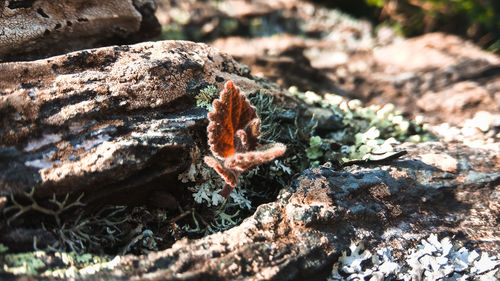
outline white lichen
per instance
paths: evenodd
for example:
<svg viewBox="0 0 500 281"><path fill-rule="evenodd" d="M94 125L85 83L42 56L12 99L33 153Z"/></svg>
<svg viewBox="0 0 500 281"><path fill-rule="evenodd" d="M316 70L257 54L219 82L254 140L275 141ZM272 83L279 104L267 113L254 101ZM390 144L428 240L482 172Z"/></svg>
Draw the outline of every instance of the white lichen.
<svg viewBox="0 0 500 281"><path fill-rule="evenodd" d="M500 257L492 256L485 252L480 254L475 250L470 250L451 241L448 237L439 240L436 234L432 234L426 239L422 239L417 247L409 250L399 261L394 258L390 250L384 247L379 249L372 255L368 250L364 250L362 242L350 244L349 250L343 251L342 255L334 266L328 280L402 280L406 281L417 280L497 280L500 275Z"/></svg>

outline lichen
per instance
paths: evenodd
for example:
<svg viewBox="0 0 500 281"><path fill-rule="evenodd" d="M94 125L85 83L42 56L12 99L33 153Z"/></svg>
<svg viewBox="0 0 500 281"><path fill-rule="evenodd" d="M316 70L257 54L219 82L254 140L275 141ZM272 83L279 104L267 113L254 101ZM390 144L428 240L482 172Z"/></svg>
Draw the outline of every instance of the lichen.
<svg viewBox="0 0 500 281"><path fill-rule="evenodd" d="M193 150L191 157L199 160L191 165L185 172L179 175L179 179L187 183L191 182L196 184L188 189L193 192L192 194L194 202L199 205L190 211L192 220L191 222L180 226L176 226L177 229L181 229L188 233L200 235L206 235L225 230L237 225L242 219L240 214L240 210L249 210L253 207L247 193L244 189L238 188L231 193L227 200L219 194L223 187L224 183L214 170L206 167L200 158L198 150Z"/></svg>
<svg viewBox="0 0 500 281"><path fill-rule="evenodd" d="M397 259L393 257L391 250L385 247L378 248L373 253L365 249L362 242L352 243L349 250L342 251L342 255L334 265L328 281L346 280L412 280L416 278L424 280L497 280L500 275L500 256L491 256L484 251L481 255L475 250L470 250L457 242L453 243L451 239L447 237L439 240L436 234L432 234L426 239L421 239L416 248L411 248L404 254Z"/></svg>
<svg viewBox="0 0 500 281"><path fill-rule="evenodd" d="M8 251L8 247L1 243L0 244L0 254L4 253Z"/></svg>
<svg viewBox="0 0 500 281"><path fill-rule="evenodd" d="M192 222L179 227L186 232L203 235L225 230L236 225L247 215L256 208L258 202L269 199L277 195L279 188L290 183L293 175L311 166L312 160L308 158L305 150L309 145L315 126L314 120L310 120L306 123L299 125L298 120L287 122L282 122L283 116L289 115L286 110L275 105L273 96L263 90L256 93L251 94L249 98L252 105L256 107L261 123L261 140L263 144L279 141L287 144L287 150L291 149L291 154L287 153L278 159L266 164L261 165L250 171L242 174L239 184L231 194L228 199L224 199L219 193L225 184L214 171L202 163L199 150L193 150L191 156L194 161L186 171L178 176L180 181L195 184L187 189L193 191L193 199L199 205L191 211Z"/></svg>
<svg viewBox="0 0 500 281"><path fill-rule="evenodd" d="M209 206L217 206L219 205L226 199L219 194L222 189L222 188L217 189L213 189L212 185L209 182L198 185L197 191L193 194L194 199L196 203L201 204L205 201Z"/></svg>
<svg viewBox="0 0 500 281"><path fill-rule="evenodd" d="M6 214L14 210L18 210L12 215L7 217L7 222L8 224L15 219L20 216L27 212L32 210L40 212L54 217L58 226L62 225L61 224L61 219L60 218L61 214L65 212L74 207L85 206L81 201L84 194L83 193L75 200L71 202L68 202L69 194L66 195L63 201L59 201L55 195L48 201L54 205L55 205L55 208L50 208L40 205L37 201L34 196L35 188L33 187L30 192L23 192L23 197L31 202L27 205L25 205L18 203L13 193L11 193L10 200L11 205L3 209L3 213Z"/></svg>
<svg viewBox="0 0 500 281"><path fill-rule="evenodd" d="M42 259L45 253L40 251L34 251L36 252L23 253L11 254L7 254L2 257L2 261L3 267L1 270L5 272L9 272L15 274L23 274L34 275L38 273L46 267L46 266Z"/></svg>
<svg viewBox="0 0 500 281"><path fill-rule="evenodd" d="M28 193L24 195L23 203L32 202L25 206L12 197L4 209L11 221L25 214L28 209L52 215L57 222L43 224L44 228L57 235L58 241L39 251L15 257L4 270L10 272L31 273L48 276L77 276L85 263L88 270L99 270L101 264L111 259L105 255L102 261L90 252L103 254L111 249L120 254L130 253L143 254L163 248L166 242L165 237L171 236L176 239L183 236L198 237L231 228L238 224L256 208L258 204L270 200L278 194L280 188L289 185L295 175L310 167L330 160L336 164L351 159L362 159L376 157L388 151L393 151L395 145L402 141L424 141L430 138L421 120L405 120L393 105L362 107L359 101L348 101L339 96L329 94L322 96L310 91L303 93L292 87L289 93L302 99L307 107L318 106L329 110L342 118L343 127L337 131L316 132L318 122L312 117L303 116L300 110L282 107L275 103L273 96L263 89L249 96L250 101L256 108L261 121L261 140L263 144L277 141L287 144L287 153L280 158L242 174L238 187L225 200L219 193L224 184L217 174L203 164L201 155L205 153L198 148L193 149L191 156L193 162L184 173L179 175L180 182L192 185L188 188L192 193L192 206L187 210L180 210L183 220L169 218L164 210L145 207L105 206L93 214L75 211L74 216L63 219L59 214L79 205L67 197L62 200L52 199L55 209L49 212ZM47 271L42 263L36 261L37 255L68 251L72 254L65 255L68 266ZM209 109L217 94L215 86L211 85L201 90L196 97L197 105ZM153 225L170 225L161 230ZM26 258L30 262L18 263ZM0 255L3 248L0 243Z"/></svg>
<svg viewBox="0 0 500 281"><path fill-rule="evenodd" d="M322 148L321 148L323 143L320 136L312 136L310 139L309 147L305 150L307 157L311 160L315 160L323 156ZM312 161L312 166L316 166L320 163L318 161L314 161L313 163Z"/></svg>
<svg viewBox="0 0 500 281"><path fill-rule="evenodd" d="M195 97L197 106L205 108L210 111L212 110L212 101L218 97L217 89L214 85L210 85L200 90L199 94Z"/></svg>
<svg viewBox="0 0 500 281"><path fill-rule="evenodd" d="M385 157L389 153L394 152L397 145L403 141L418 142L429 141L433 139L432 135L427 131L427 125L422 122L422 118L418 117L413 120L406 120L393 104L379 105L374 105L363 107L359 100L348 100L338 95L328 93L322 96L311 91L301 92L295 87L290 87L288 93L301 99L310 107L319 107L330 110L334 114L342 117L343 129L325 132L321 138L340 147L338 149L325 152L322 161L332 161L336 163L341 163L352 160L363 159L377 159Z"/></svg>
<svg viewBox="0 0 500 281"><path fill-rule="evenodd" d="M69 195L65 196L63 200L58 200L55 195L48 201L56 207L51 209L34 197L34 189L17 197L13 195L10 197L4 212L9 223L24 215L29 211L35 211L48 216L39 216L40 228L55 235L56 240L41 248L37 236L32 237L34 250L40 250L50 252L61 252L70 251L78 254L93 253L117 252L124 244L128 246L122 248L121 253L135 252L143 254L153 250L158 250L157 241L161 241L161 233L152 235L144 235L150 231L147 224L158 225L158 220L167 221L166 216L151 215L152 212L163 212L159 208L149 211L144 207L133 207L105 205L95 212L89 213L83 211L81 201L83 194L79 197L71 200ZM73 212L72 215L65 215L63 220L62 213Z"/></svg>
<svg viewBox="0 0 500 281"><path fill-rule="evenodd" d="M30 275L47 277L68 278L73 278L77 276L83 277L89 274L94 273L99 270L112 268L117 264L117 259L110 256L101 256L89 254L78 254L74 252L57 252L51 253L44 251L33 251L35 252L17 253L11 253L0 255L0 262L3 266L0 268L0 272L4 272L19 275Z"/></svg>

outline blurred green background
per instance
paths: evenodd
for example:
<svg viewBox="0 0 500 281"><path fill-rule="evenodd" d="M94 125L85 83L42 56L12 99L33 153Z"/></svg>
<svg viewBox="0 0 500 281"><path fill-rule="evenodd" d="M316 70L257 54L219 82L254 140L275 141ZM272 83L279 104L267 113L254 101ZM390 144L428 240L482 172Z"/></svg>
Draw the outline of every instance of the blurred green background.
<svg viewBox="0 0 500 281"><path fill-rule="evenodd" d="M441 31L458 35L471 40L483 48L496 53L500 53L500 0L329 0L315 0L314 2L333 8L338 8L354 16L367 18L376 25L382 24L391 26L402 35L409 37L436 31Z"/></svg>

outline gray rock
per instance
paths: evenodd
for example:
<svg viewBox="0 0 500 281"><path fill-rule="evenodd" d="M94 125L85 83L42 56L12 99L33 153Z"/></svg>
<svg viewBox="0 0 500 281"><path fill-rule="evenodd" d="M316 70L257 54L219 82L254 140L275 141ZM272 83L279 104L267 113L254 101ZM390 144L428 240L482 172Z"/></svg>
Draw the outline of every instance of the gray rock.
<svg viewBox="0 0 500 281"><path fill-rule="evenodd" d="M0 195L6 196L12 192L29 191L35 187L37 197L84 192L89 202L109 196L126 200L135 197L122 191L137 190L139 194L147 194L153 180L176 181L176 175L191 163L189 152L204 137L207 111L196 106L195 97L199 90L210 84L217 86L220 90L225 80L232 79L245 91L257 91L263 87L247 77L246 68L241 66L231 58L205 45L187 42L165 41L127 46L86 50L32 62L0 63L0 116Z"/></svg>
<svg viewBox="0 0 500 281"><path fill-rule="evenodd" d="M151 0L142 0L126 1L122 0L102 1L75 0L67 1L48 1L44 0L32 1L6 0L8 1L0 1L0 61L8 61L30 59L66 53L70 51L115 44L132 43L151 38L159 34L160 26L154 14L157 5Z"/></svg>
<svg viewBox="0 0 500 281"><path fill-rule="evenodd" d="M402 148L408 150L409 155L388 165L377 167L351 167L349 171L335 171L328 165L304 171L291 187L282 191L276 202L261 205L254 214L238 226L222 233L217 233L198 240L180 240L170 249L150 254L146 257L124 256L113 271L94 274L93 279L119 279L125 276L139 278L143 280L244 280L317 280L325 279L334 261L351 242L362 240L367 245L390 245L394 252L404 252L411 243L410 237L426 237L430 232L453 234L492 252L498 252L500 245L493 237L498 237L498 206L490 203L498 201L500 173L498 173L498 151L475 149L462 145L438 143L403 144ZM434 153L446 153L456 158L460 169L455 173L450 173L422 162L418 156L423 151Z"/></svg>

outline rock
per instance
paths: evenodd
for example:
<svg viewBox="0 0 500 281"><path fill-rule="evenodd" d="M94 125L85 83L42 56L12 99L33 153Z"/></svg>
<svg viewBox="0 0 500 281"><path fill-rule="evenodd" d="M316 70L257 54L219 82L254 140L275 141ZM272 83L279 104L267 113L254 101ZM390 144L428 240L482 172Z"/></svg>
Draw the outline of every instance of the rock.
<svg viewBox="0 0 500 281"><path fill-rule="evenodd" d="M320 71L312 66L309 60L304 54L304 50L306 45L303 39L294 36L286 35L278 35L278 36L249 39L245 39L240 37L232 37L217 39L210 44L219 49L224 50L243 63L251 66L252 72L255 75L264 77L283 86L296 86L302 89L317 90L328 87L334 89L336 86Z"/></svg>
<svg viewBox="0 0 500 281"><path fill-rule="evenodd" d="M60 2L42 0L32 1L9 0L0 2L0 61L12 61L46 57L65 53L70 51L115 44L133 43L148 39L159 34L160 26L154 15L156 4L151 0L141 0L127 1L123 0L103 1L97 1L75 0Z"/></svg>
<svg viewBox="0 0 500 281"><path fill-rule="evenodd" d="M456 67L457 65L467 60L474 60L476 64L483 63L484 66L498 63L498 57L492 54L483 51L475 45L456 36L439 33L431 33L420 37L404 40L374 51L374 57L378 63L386 64L389 71L424 71L432 69ZM473 74L474 69L470 68L466 69L463 64L461 67L466 71L464 74Z"/></svg>
<svg viewBox="0 0 500 281"><path fill-rule="evenodd" d="M468 81L464 82L459 82L438 92L429 91L424 94L421 98L417 100L417 106L424 111L425 115L431 116L443 114L444 115L449 116L446 121L455 124L459 124L465 120L465 118L472 118L479 109L494 112L498 110L498 105L496 104L492 95L488 89L475 82Z"/></svg>
<svg viewBox="0 0 500 281"><path fill-rule="evenodd" d="M195 97L206 85L216 85L221 89L224 81L231 79L245 91L254 92L263 87L248 77L247 69L225 55L205 45L187 42L166 41L118 47L110 47L80 51L61 56L30 62L0 63L0 117L0 195L5 196L13 192L28 192L35 187L37 198L70 193L85 193L88 202L96 201L103 202L102 197L112 197L124 202L147 199L149 190L160 182L163 187L170 181L176 182L177 174L190 164L189 151L198 143L205 147L206 110L195 106ZM136 197L122 191L137 191Z"/></svg>
<svg viewBox="0 0 500 281"><path fill-rule="evenodd" d="M457 172L458 164L457 160L447 154L443 153L428 153L424 154L419 156L419 157L422 162L428 165L436 167L441 170L446 172L455 173Z"/></svg>
<svg viewBox="0 0 500 281"><path fill-rule="evenodd" d="M404 253L417 237L427 237L428 233L451 235L494 253L500 250L498 221L499 209L493 202L498 202L500 174L499 147L495 151L471 148L461 145L436 142L417 144L404 143L400 148L409 151L407 156L388 165L377 167L353 167L348 171L335 171L328 165L304 171L291 187L282 191L276 202L260 205L255 213L240 225L222 233L217 233L198 240L180 240L170 249L150 254L146 257L124 256L112 271L97 273L92 279L140 278L147 281L160 277L169 280L229 280L240 279L263 280L324 280L331 269L334 259L354 241L363 241L367 247L390 246L394 252ZM420 161L416 157L423 151L435 154L454 153L459 168L455 174Z"/></svg>
<svg viewBox="0 0 500 281"><path fill-rule="evenodd" d="M188 3L184 1L168 0L159 4L158 15L160 21L170 30L165 34L166 38L181 38L197 41L202 40L230 54L240 61L250 66L254 75L262 76L285 87L298 86L301 90L332 91L345 93L319 69L318 64L324 65L324 61L338 61L338 57L345 57L339 52L366 51L378 44L372 35L372 26L366 21L356 20L336 10L331 10L317 6L305 1L229 1L220 6L209 3ZM332 50L338 53L334 56L318 54L318 50ZM383 40L385 45L389 42L386 35Z"/></svg>
<svg viewBox="0 0 500 281"><path fill-rule="evenodd" d="M191 7L185 15L173 9L168 16L186 21L181 25L191 37L201 30L203 39L228 35L244 30L243 35L263 36L279 27L295 35L283 35L256 40L230 37L216 43L251 63L256 71L286 86L297 81L321 93L334 90L370 102L394 102L409 114L426 113L437 114L433 122L468 120L462 129L448 125L431 127L443 134L453 130L453 136L435 142L398 144L397 148L408 151L407 155L389 164L351 166L341 172L329 163L292 175L295 182L284 186L275 202L261 204L253 214L236 227L200 238L193 236L179 238L176 229L181 227L188 232L196 221L195 212L209 210L194 204L191 192L181 180L196 181L193 151L206 145L206 110L195 106L195 96L209 84L219 88L230 78L248 94L264 88L275 96L280 91L262 79L249 75L249 70L226 55L203 44L175 41L86 50L37 61L0 64L0 106L0 209L9 209L0 222L0 240L17 251L29 251L39 238L41 247L73 243L77 250L87 250L81 239L68 239L60 236L75 234L81 224L88 229L79 233L101 239L94 248L113 247L113 252L128 252L135 245L143 255L118 255L104 265L98 264L76 270L58 270L62 254L45 253L42 267L68 278L91 280L165 279L170 280L324 280L343 270L333 264L350 263L355 270L377 261L369 258L388 248L401 263L407 252L425 238L434 246L439 237L449 236L474 249L472 253L486 262L488 253L499 253L500 177L498 108L498 57L487 54L456 37L436 33L404 41L386 30L375 39L370 25L299 1L267 1L263 7L246 1L230 1L234 8L217 8L208 2L192 3L172 0L181 7ZM108 206L107 212L136 212L122 220L122 216L110 217L124 223L102 221L109 217L89 216L80 221L81 209L65 213L67 220L59 217L60 213L41 215L44 206L50 205L52 213L68 193L73 203L82 192L87 204L126 203L130 206ZM341 127L343 120L328 109L291 105L286 112L289 124L303 124L295 120L304 116L319 116L318 134ZM9 221L16 209L9 195L31 190L39 201L20 195L23 205L40 211ZM413 259L415 279L424 275L425 268ZM385 274L373 272L373 280L384 280ZM386 270L400 270L399 265L388 263ZM463 99L453 104L455 88ZM109 224L121 226L110 235ZM325 147L334 147L332 140L325 138ZM475 97L475 92L481 94L487 103ZM499 264L485 262L490 270ZM171 238L160 246L156 245L165 237ZM228 33L220 32L219 26L226 26ZM177 177L180 171L187 171L181 179ZM290 167L278 167L284 174ZM320 95L309 93L311 97L321 99ZM429 254L426 266L433 263ZM305 38L296 37L297 29ZM246 13L244 7L254 8Z"/></svg>
<svg viewBox="0 0 500 281"><path fill-rule="evenodd" d="M329 60L323 58L329 56L327 51L321 49L316 52L316 60L321 61L328 77L341 89L348 93L351 97L355 97L367 103L380 104L392 103L406 114L411 116L424 115L425 121L435 124L447 122L453 125L460 125L479 111L486 111L497 112L500 107L499 72L500 57L486 52L468 42L455 36L438 33L433 33L406 40L396 40L391 44L368 51L343 52L347 55L344 63L331 63L330 67L323 64ZM313 68L315 63L311 61Z"/></svg>
<svg viewBox="0 0 500 281"><path fill-rule="evenodd" d="M404 39L395 35L391 30L382 28L375 37L371 24L365 21L354 19L337 11L296 0L292 1L267 1L258 8L244 1L230 1L220 6L214 6L209 3L203 4L212 8L212 18L217 18L220 27L213 32L224 30L222 22L233 18L235 27L223 36L203 36L204 40L250 66L254 75L262 76L285 87L296 86L302 91L312 90L321 93L335 93L346 97L359 99L367 104L380 104L393 103L408 116L425 115L425 121L434 124L447 122L453 125L459 125L479 111L498 112L500 106L499 73L500 58L496 55L486 52L471 43L456 36L439 33L432 33L410 39ZM164 23L180 27L178 31L190 38L189 27L195 24L195 12L181 5L177 11L161 7L158 13L168 19ZM181 9L187 22L175 20ZM197 31L203 28L200 22ZM179 1L171 0L171 4Z"/></svg>
<svg viewBox="0 0 500 281"><path fill-rule="evenodd" d="M330 110L322 108L316 107L312 107L307 109L304 113L304 117L314 118L317 122L317 129L329 132L339 130L345 125L342 122L342 116L337 115Z"/></svg>

